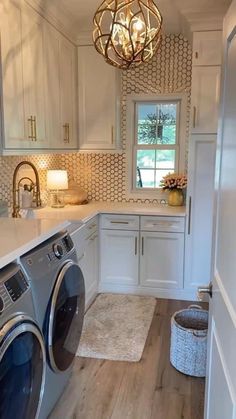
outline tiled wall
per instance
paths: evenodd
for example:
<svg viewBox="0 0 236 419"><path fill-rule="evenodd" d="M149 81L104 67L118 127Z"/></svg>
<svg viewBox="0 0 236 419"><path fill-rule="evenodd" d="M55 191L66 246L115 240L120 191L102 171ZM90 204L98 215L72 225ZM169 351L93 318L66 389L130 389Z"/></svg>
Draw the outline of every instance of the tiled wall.
<svg viewBox="0 0 236 419"><path fill-rule="evenodd" d="M156 56L148 63L136 68L125 71L122 74L121 117L121 137L123 153L119 154L106 154L97 152L85 153L73 153L61 155L42 155L27 157L22 156L16 157L0 157L0 200L7 200L9 205L11 204L12 177L15 166L22 160L30 160L35 164L39 171L41 187L43 191L43 199L47 200L47 195L45 191L46 170L56 168L64 168L68 170L70 178L74 180L82 187L87 190L89 199L98 200L121 201L126 201L126 135L126 98L129 93L175 93L186 92L188 95L188 104L186 142L188 138L190 107L191 77L191 48L186 39L181 35L168 35L163 38L162 46Z"/></svg>
<svg viewBox="0 0 236 419"><path fill-rule="evenodd" d="M163 38L162 45L158 53L150 62L122 73L121 117L121 137L123 154L110 154L94 153L65 155L60 158L64 169L68 168L71 177L89 192L89 199L98 200L121 201L126 201L126 154L125 152L127 139L126 134L126 99L128 94L135 93L155 93L159 94L170 93L179 93L186 92L188 96L187 123L187 128L185 138L187 144L189 133L190 104L191 84L192 56L191 47L186 39L181 35L170 35Z"/></svg>
<svg viewBox="0 0 236 419"><path fill-rule="evenodd" d="M14 156L0 157L0 200L7 201L10 207L12 203L12 184L13 174L14 170L18 163L22 161L31 161L36 167L38 171L40 180L40 184L42 193L42 198L44 202L47 201L46 182L46 175L47 169L57 169L60 165L60 160L59 156L55 155L51 155L43 154L44 155L24 156Z"/></svg>

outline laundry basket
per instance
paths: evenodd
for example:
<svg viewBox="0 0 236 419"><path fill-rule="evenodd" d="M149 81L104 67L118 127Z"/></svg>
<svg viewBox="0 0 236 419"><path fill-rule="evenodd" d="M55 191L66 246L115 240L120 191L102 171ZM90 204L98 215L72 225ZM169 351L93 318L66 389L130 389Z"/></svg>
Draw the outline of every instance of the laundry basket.
<svg viewBox="0 0 236 419"><path fill-rule="evenodd" d="M199 306L195 305L191 305L186 309L174 313L171 320L171 339L170 362L177 370L187 375L198 377L205 377L206 373L207 342L208 320L208 311L204 310Z"/></svg>

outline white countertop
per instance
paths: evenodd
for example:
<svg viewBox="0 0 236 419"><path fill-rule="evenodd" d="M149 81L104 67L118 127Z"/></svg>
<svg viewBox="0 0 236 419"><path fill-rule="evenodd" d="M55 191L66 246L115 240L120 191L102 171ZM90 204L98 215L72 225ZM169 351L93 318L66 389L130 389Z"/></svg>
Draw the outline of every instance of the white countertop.
<svg viewBox="0 0 236 419"><path fill-rule="evenodd" d="M60 209L56 209L49 207L47 207L35 210L34 213L35 217L42 219L42 218L63 220L78 220L82 222L86 222L87 221L96 215L100 213L129 214L146 215L173 216L186 217L186 207L171 207L167 205L149 204L126 203L91 202L86 205L68 205L65 207Z"/></svg>
<svg viewBox="0 0 236 419"><path fill-rule="evenodd" d="M70 223L66 221L61 221L49 219L22 219L0 218L0 269L13 261L52 236L62 230L66 229Z"/></svg>

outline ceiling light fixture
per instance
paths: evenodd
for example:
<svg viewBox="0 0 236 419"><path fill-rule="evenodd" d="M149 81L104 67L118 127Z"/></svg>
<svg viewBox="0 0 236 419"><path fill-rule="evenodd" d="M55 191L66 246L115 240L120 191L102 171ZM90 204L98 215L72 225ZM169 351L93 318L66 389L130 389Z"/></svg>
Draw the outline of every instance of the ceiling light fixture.
<svg viewBox="0 0 236 419"><path fill-rule="evenodd" d="M151 59L159 47L161 40L162 17L158 9L153 0L105 0L100 5L94 16L94 26L93 39L96 50L103 55L106 61L113 66L123 69L127 69L132 65L139 65Z"/></svg>

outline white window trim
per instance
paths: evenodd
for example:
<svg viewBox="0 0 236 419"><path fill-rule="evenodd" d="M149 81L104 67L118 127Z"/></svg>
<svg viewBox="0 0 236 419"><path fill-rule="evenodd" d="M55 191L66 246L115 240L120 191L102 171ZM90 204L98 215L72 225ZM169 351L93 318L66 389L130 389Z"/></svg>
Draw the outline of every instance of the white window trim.
<svg viewBox="0 0 236 419"><path fill-rule="evenodd" d="M135 107L136 102L175 101L180 101L179 132L179 149L178 158L179 162L178 167L179 172L185 172L185 156L186 140L187 118L187 93L169 93L167 94L135 94L127 95L126 127L126 194L128 199L164 199L167 197L167 193L163 192L161 188L157 189L133 189L134 163L134 159L135 141L134 137L135 133Z"/></svg>

